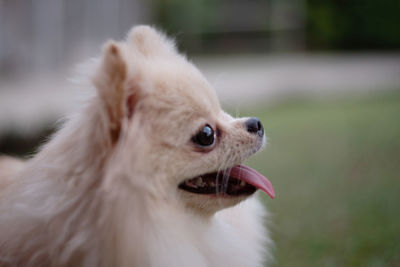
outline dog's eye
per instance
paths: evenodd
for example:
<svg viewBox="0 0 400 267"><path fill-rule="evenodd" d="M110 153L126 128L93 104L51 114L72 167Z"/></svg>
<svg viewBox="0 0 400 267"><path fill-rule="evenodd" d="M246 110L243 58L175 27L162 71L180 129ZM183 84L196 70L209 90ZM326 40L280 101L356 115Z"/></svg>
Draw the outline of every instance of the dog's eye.
<svg viewBox="0 0 400 267"><path fill-rule="evenodd" d="M196 144L202 147L207 147L212 146L215 142L215 135L214 131L211 126L207 125L206 125L193 137L192 141Z"/></svg>

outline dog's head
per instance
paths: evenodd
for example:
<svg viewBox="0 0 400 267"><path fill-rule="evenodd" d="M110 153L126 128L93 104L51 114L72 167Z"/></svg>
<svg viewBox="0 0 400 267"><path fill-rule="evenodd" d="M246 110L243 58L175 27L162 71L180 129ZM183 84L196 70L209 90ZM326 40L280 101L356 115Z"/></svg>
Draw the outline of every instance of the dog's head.
<svg viewBox="0 0 400 267"><path fill-rule="evenodd" d="M132 29L125 42L110 42L105 46L99 70L94 79L104 116L108 123L108 133L114 148L109 165L114 174L108 180L109 184L116 183L115 179L123 179L136 193L145 194L168 201L172 200L183 204L196 212L211 213L223 208L231 206L248 197L260 188L273 197L273 190L268 180L255 171L239 164L260 149L265 142L263 126L257 118L248 118L234 119L222 110L215 92L197 68L176 51L173 42L149 26L139 26Z"/></svg>

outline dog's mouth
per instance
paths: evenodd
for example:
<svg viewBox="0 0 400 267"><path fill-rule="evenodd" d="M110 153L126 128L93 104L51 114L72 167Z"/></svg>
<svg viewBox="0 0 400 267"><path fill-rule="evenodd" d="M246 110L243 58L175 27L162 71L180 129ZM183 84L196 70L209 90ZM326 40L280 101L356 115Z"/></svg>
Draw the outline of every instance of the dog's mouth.
<svg viewBox="0 0 400 267"><path fill-rule="evenodd" d="M260 189L268 194L273 199L275 196L274 190L270 181L265 177L253 169L243 165L238 165L228 169L217 172L209 173L182 181L178 186L179 189L195 194L233 196L248 196L254 193L258 189Z"/></svg>

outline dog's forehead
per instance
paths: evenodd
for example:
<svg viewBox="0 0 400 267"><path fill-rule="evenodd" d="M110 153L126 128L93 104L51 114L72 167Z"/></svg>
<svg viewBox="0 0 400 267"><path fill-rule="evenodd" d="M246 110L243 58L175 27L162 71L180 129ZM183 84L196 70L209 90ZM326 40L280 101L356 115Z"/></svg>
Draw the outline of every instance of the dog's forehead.
<svg viewBox="0 0 400 267"><path fill-rule="evenodd" d="M217 113L221 110L218 98L214 90L205 78L197 68L189 62L185 61L179 61L177 62L164 62L159 64L151 74L151 78L154 82L154 93L165 99L169 99L174 102L182 108L186 107L191 109L195 109L200 113Z"/></svg>

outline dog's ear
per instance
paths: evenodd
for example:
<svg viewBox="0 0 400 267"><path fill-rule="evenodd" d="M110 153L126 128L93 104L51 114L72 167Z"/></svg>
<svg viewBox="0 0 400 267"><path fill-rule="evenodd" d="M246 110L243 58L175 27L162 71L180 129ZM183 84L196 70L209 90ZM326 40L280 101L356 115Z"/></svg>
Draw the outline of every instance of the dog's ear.
<svg viewBox="0 0 400 267"><path fill-rule="evenodd" d="M118 138L120 133L122 120L125 117L131 117L139 96L140 94L140 87L137 85L128 84L128 67L123 54L122 45L110 40L103 48L103 55L99 70L94 78L94 83L97 89L98 95L100 99L102 107L107 119L112 140L114 143Z"/></svg>
<svg viewBox="0 0 400 267"><path fill-rule="evenodd" d="M159 55L176 55L176 50L174 41L170 39L165 35L161 32L152 27L144 25L139 25L141 26L136 26L132 28L128 35L128 43L136 47L139 52L144 56Z"/></svg>

